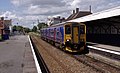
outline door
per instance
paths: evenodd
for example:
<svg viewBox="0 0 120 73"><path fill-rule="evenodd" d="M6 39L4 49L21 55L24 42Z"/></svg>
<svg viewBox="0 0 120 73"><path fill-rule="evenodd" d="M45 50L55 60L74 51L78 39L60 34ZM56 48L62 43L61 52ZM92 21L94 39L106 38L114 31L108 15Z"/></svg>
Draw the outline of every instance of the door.
<svg viewBox="0 0 120 73"><path fill-rule="evenodd" d="M79 31L78 33L79 26L74 26L73 29L73 39L74 43L79 43Z"/></svg>

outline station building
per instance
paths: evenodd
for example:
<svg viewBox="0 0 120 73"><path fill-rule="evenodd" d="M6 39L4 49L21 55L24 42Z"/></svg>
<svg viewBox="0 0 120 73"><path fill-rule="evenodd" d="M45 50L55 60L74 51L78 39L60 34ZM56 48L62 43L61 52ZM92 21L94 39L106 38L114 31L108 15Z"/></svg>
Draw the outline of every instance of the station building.
<svg viewBox="0 0 120 73"><path fill-rule="evenodd" d="M89 11L80 11L79 8L75 8L77 9L72 11L74 12L65 20L67 21L78 18L92 14L91 12L91 8Z"/></svg>
<svg viewBox="0 0 120 73"><path fill-rule="evenodd" d="M9 39L9 37L11 30L10 31L12 23L11 20L4 20L3 16L2 18L1 16L0 25L0 40L4 40Z"/></svg>

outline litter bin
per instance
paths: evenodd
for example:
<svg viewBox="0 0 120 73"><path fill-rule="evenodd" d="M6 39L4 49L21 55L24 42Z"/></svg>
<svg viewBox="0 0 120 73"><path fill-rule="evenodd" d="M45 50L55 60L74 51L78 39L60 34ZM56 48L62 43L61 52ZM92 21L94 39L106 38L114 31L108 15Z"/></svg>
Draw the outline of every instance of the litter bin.
<svg viewBox="0 0 120 73"><path fill-rule="evenodd" d="M3 40L5 40L9 39L9 35L7 34L3 34Z"/></svg>

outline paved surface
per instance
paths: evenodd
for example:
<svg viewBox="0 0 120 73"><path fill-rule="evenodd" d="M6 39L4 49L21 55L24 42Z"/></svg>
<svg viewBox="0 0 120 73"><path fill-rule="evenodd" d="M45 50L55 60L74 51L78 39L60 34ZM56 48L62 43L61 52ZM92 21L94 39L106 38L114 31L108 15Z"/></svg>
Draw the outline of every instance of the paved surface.
<svg viewBox="0 0 120 73"><path fill-rule="evenodd" d="M21 35L17 36L14 36L9 39L11 40L8 40L0 42L0 73L37 73L34 61L31 50L30 45L28 39L28 37L26 36Z"/></svg>
<svg viewBox="0 0 120 73"><path fill-rule="evenodd" d="M87 42L88 44L92 44L92 46L98 47L110 50L120 52L120 47L108 45L102 44L97 43Z"/></svg>

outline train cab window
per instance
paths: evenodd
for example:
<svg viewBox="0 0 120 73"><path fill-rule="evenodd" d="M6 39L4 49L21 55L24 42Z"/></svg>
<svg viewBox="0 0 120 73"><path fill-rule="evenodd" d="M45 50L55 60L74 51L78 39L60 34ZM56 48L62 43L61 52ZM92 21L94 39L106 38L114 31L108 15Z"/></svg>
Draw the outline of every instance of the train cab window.
<svg viewBox="0 0 120 73"><path fill-rule="evenodd" d="M82 25L80 27L80 34L85 34L85 27L86 26Z"/></svg>
<svg viewBox="0 0 120 73"><path fill-rule="evenodd" d="M65 34L71 34L71 29L69 25L66 25L65 28Z"/></svg>

